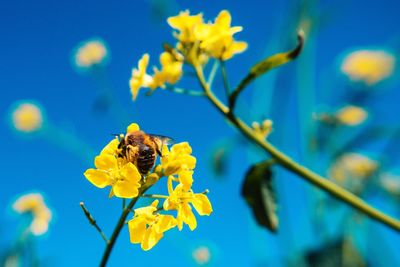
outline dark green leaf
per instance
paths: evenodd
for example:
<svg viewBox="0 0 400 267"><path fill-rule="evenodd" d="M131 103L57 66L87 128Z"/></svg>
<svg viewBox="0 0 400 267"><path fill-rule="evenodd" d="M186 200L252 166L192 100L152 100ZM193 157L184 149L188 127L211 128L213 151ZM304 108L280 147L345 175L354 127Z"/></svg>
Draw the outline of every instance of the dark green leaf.
<svg viewBox="0 0 400 267"><path fill-rule="evenodd" d="M277 207L276 202L276 198L272 182L272 173L271 169L272 161L268 160L251 166L246 175L242 188L242 196L246 201L252 210L258 224L275 233L278 228L279 220L276 211Z"/></svg>

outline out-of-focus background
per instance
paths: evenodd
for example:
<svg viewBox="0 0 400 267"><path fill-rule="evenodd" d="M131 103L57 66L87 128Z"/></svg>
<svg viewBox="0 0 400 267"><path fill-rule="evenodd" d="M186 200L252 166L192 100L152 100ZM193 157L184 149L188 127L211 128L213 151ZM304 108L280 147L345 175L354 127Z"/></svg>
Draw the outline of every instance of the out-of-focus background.
<svg viewBox="0 0 400 267"><path fill-rule="evenodd" d="M105 245L81 212L79 204L83 200L104 231L110 235L120 213L121 203L117 198L108 199L108 190L98 190L85 179L83 172L92 166L94 157L112 137L113 133L122 133L130 122L136 122L147 132L170 136L178 142L189 141L197 158L194 189L199 192L208 187L214 211L210 217L198 217L198 228L192 232L187 229L169 231L156 247L146 253L137 245L130 244L127 229L123 230L111 256L109 266L199 266L398 266L400 261L397 251L400 234L363 216L281 168L274 168L274 184L278 198L279 231L275 234L258 226L240 193L244 176L250 165L268 157L239 136L205 99L158 90L148 98L142 91L137 100L132 102L128 83L132 70L143 53L150 53L151 65L156 65L164 42L173 43L172 31L165 19L187 8L194 14L202 12L206 20L213 20L222 9L230 10L233 25L245 28L236 38L249 42L249 49L226 63L231 85L236 85L252 65L266 56L293 48L296 44L296 30L302 28L306 33L306 44L303 52L297 60L267 74L246 90L238 107L239 114L248 122L273 119L274 129L268 138L285 152L310 168L355 192L375 206L396 217L400 217L399 149L400 145L399 97L400 83L397 66L400 51L399 2L395 0L335 1L176 1L152 0L110 2L88 0L84 1L3 1L0 5L0 115L1 158L0 221L0 257L5 258L15 246L23 225L19 214L11 206L18 196L32 192L41 193L52 212L52 220L46 233L34 239L30 247L39 266L97 266ZM356 77L344 69L344 60L351 53L358 50L379 51L378 57L390 58L376 69L388 72L366 80ZM73 56L78 46L89 40L101 40L107 47L107 59L97 69L89 71L75 66ZM15 129L11 119L13 113L21 103L33 103L42 113L42 131L24 133ZM360 107L358 111L332 126L332 118L338 120L341 108L349 105ZM364 160L354 177L342 171L353 162L359 163ZM182 85L187 88L199 89L195 78L186 78ZM222 79L217 76L214 91L223 98Z"/></svg>

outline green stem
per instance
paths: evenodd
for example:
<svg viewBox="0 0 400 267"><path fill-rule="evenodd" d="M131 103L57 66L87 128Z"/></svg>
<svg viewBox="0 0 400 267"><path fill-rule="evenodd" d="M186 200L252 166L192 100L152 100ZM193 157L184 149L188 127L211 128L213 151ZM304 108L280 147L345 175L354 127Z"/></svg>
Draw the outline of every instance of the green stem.
<svg viewBox="0 0 400 267"><path fill-rule="evenodd" d="M217 69L218 69L219 63L217 60L215 60L211 70L208 77L207 83L209 87L211 87L215 77Z"/></svg>
<svg viewBox="0 0 400 267"><path fill-rule="evenodd" d="M80 205L86 217L91 225L95 227L95 228L101 236L102 238L108 245L109 241L105 234L98 225L96 221L89 211L88 211L83 202L80 202Z"/></svg>
<svg viewBox="0 0 400 267"><path fill-rule="evenodd" d="M100 265L100 267L102 267L106 266L108 260L112 250L118 237L120 232L125 224L126 217L127 217L139 198L140 197L134 197L128 205L123 211L114 230L110 239L103 254L102 259Z"/></svg>
<svg viewBox="0 0 400 267"><path fill-rule="evenodd" d="M165 199L169 197L164 195L151 194L147 195L146 195L147 194L143 195L140 197L151 198L161 198Z"/></svg>
<svg viewBox="0 0 400 267"><path fill-rule="evenodd" d="M317 174L296 162L264 139L256 134L251 127L250 127L237 117L215 96L206 82L204 76L201 66L194 66L201 85L207 97L212 103L230 122L234 124L239 131L251 141L260 146L263 150L267 152L281 165L290 171L296 174L312 184L359 210L368 216L390 227L395 230L400 231L400 221L395 219L376 209L355 195L327 179Z"/></svg>
<svg viewBox="0 0 400 267"><path fill-rule="evenodd" d="M229 84L226 70L224 61L220 60L221 70L222 75L223 79L224 88L225 90L226 96L228 99L229 101L229 98L231 90Z"/></svg>
<svg viewBox="0 0 400 267"><path fill-rule="evenodd" d="M182 88L180 88L172 86L168 86L165 88L170 91L179 94L184 94L192 96L205 96L204 92L200 91L195 91Z"/></svg>

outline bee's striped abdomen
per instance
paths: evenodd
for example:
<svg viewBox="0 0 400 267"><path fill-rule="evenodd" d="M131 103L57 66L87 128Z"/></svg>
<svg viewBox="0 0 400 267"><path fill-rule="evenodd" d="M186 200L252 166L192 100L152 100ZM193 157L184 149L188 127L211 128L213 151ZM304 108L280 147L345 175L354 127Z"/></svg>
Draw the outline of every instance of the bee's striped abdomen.
<svg viewBox="0 0 400 267"><path fill-rule="evenodd" d="M139 172L143 174L147 174L150 171L154 164L156 159L156 154L154 149L153 148L146 145L140 145L139 150L139 154L136 161Z"/></svg>

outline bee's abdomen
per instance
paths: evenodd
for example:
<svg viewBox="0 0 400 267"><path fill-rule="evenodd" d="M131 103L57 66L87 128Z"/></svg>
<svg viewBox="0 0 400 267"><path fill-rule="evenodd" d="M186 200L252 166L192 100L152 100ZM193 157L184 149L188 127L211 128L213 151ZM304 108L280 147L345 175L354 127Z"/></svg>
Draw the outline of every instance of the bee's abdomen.
<svg viewBox="0 0 400 267"><path fill-rule="evenodd" d="M143 174L147 174L151 169L153 166L155 162L156 156L154 149L148 146L144 145L141 145L139 149L139 154L137 160L137 165L139 172Z"/></svg>

